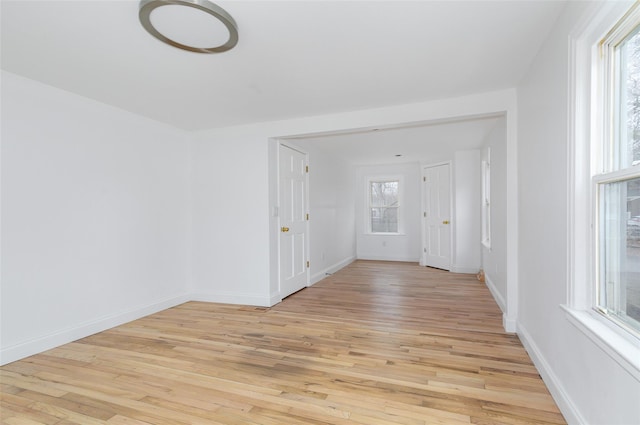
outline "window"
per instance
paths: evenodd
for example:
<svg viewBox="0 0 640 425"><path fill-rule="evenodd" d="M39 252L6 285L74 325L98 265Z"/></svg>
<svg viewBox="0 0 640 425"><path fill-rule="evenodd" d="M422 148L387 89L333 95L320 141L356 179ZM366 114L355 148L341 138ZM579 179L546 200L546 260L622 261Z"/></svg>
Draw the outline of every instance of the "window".
<svg viewBox="0 0 640 425"><path fill-rule="evenodd" d="M481 175L482 190L482 244L489 249L491 246L491 228L490 224L491 220L491 195L490 186L491 180L490 155L491 151L488 147L486 159L482 161L482 177Z"/></svg>
<svg viewBox="0 0 640 425"><path fill-rule="evenodd" d="M371 233L400 233L400 222L399 218L400 200L400 179L396 178L391 178L387 179L367 179L368 217L368 228Z"/></svg>
<svg viewBox="0 0 640 425"><path fill-rule="evenodd" d="M629 42L637 32L636 28L640 22L640 7L631 7L625 2L598 2L569 35L569 87L570 101L569 105L568 184L567 224L568 228L568 282L567 305L561 306L572 324L633 376L640 380L640 358L638 346L640 339L637 314L638 256L635 245L634 193L640 173L635 159L633 129L629 131L634 119L633 90L634 69L629 66Z"/></svg>
<svg viewBox="0 0 640 425"><path fill-rule="evenodd" d="M600 115L600 132L595 138L592 146L594 161L592 168L592 184L594 196L595 232L595 308L611 320L640 336L640 22L638 13L631 13L615 26L609 34L601 43L600 83L602 92Z"/></svg>

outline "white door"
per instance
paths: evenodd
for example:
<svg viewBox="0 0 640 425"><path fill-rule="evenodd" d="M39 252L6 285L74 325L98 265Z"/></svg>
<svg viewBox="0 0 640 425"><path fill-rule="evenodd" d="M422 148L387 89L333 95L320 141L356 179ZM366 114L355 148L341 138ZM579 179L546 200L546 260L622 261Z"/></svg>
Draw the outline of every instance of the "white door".
<svg viewBox="0 0 640 425"><path fill-rule="evenodd" d="M307 160L306 155L284 145L280 145L279 152L279 186L280 248L280 296L283 298L307 286L308 279L307 228Z"/></svg>
<svg viewBox="0 0 640 425"><path fill-rule="evenodd" d="M427 266L450 270L451 266L451 198L450 175L450 164L443 164L424 168L423 191L425 210L423 214L424 226L424 232L423 251L424 259L423 263Z"/></svg>

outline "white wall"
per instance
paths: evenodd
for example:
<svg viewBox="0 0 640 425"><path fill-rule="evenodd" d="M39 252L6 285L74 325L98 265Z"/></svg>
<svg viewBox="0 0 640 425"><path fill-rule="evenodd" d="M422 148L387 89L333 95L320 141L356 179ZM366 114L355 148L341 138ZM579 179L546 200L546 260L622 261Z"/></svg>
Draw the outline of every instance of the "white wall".
<svg viewBox="0 0 640 425"><path fill-rule="evenodd" d="M184 133L167 126L3 71L2 76L2 183L1 359L3 363L64 343L185 301L188 264L188 146Z"/></svg>
<svg viewBox="0 0 640 425"><path fill-rule="evenodd" d="M454 254L452 260L452 272L465 273L477 273L481 265L481 251L480 247L481 235L481 209L480 202L481 198L480 169L480 150L455 151L454 158L453 176L455 220L453 230Z"/></svg>
<svg viewBox="0 0 640 425"><path fill-rule="evenodd" d="M421 224L420 220L421 208L421 199L420 186L421 172L419 163L400 164L361 166L356 167L356 185L355 209L357 241L357 259L419 262L420 258L421 246ZM402 178L401 197L401 218L404 228L401 234L395 235L383 235L367 233L367 212L366 208L367 196L367 177L396 176Z"/></svg>
<svg viewBox="0 0 640 425"><path fill-rule="evenodd" d="M353 261L356 255L355 207L354 198L354 170L346 161L324 154L312 145L304 148L309 155L309 196L310 224L310 264L311 283L315 283L325 277L329 273L333 273Z"/></svg>
<svg viewBox="0 0 640 425"><path fill-rule="evenodd" d="M486 283L503 312L506 310L507 286L506 266L507 261L506 238L506 212L507 208L506 187L507 176L506 171L506 129L504 120L499 120L485 140L485 147L482 151L481 160L486 162L488 149L490 147L491 209L490 225L491 233L491 249L482 245L482 267L485 273Z"/></svg>
<svg viewBox="0 0 640 425"><path fill-rule="evenodd" d="M568 186L567 176L568 70L568 35L588 4L580 2L570 2L518 88L518 108L519 230L519 301L518 332L566 417L570 423L601 424L640 424L640 383L637 379L570 322L560 306L567 303L568 277L567 237L568 233L567 210Z"/></svg>
<svg viewBox="0 0 640 425"><path fill-rule="evenodd" d="M236 139L220 137L211 141L194 138L192 146L192 221L193 225L192 256L192 272L194 299L203 301L234 302L243 304L270 305L269 266L269 220L270 214L268 180L268 140L238 134Z"/></svg>

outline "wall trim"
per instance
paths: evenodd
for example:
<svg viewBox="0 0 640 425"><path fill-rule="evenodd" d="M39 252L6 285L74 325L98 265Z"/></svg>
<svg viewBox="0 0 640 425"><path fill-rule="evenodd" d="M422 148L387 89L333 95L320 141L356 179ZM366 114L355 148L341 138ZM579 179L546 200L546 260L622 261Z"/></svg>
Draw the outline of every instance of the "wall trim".
<svg viewBox="0 0 640 425"><path fill-rule="evenodd" d="M201 293L196 293L190 294L190 301L207 302L225 304L244 305L266 307L270 307L281 301L279 293L268 295L245 293L240 293L228 291L215 291L217 292ZM276 300L276 302L271 301Z"/></svg>
<svg viewBox="0 0 640 425"><path fill-rule="evenodd" d="M451 270L449 270L453 273L468 274L475 274L479 273L480 267L469 267L456 265L452 265Z"/></svg>
<svg viewBox="0 0 640 425"><path fill-rule="evenodd" d="M638 358L638 352L640 345L637 340L620 327L597 313L593 309L589 310L579 310L573 309L565 305L559 306L564 311L568 321L594 343L640 383L640 358Z"/></svg>
<svg viewBox="0 0 640 425"><path fill-rule="evenodd" d="M356 256L350 256L345 259L338 262L330 266L311 276L310 282L308 286L311 286L327 277L328 274L332 274L347 266L352 263L356 260Z"/></svg>
<svg viewBox="0 0 640 425"><path fill-rule="evenodd" d="M279 291L275 291L277 292L272 293L269 300L269 304L268 307L271 307L281 302L282 300L282 298Z"/></svg>
<svg viewBox="0 0 640 425"><path fill-rule="evenodd" d="M554 400L557 404L563 415L569 424L584 424L588 423L579 411L569 395L565 390L558 376L555 374L537 346L534 340L527 330L519 322L517 325L517 333L522 343L549 390Z"/></svg>
<svg viewBox="0 0 640 425"><path fill-rule="evenodd" d="M497 304L502 312L505 313L506 309L506 303L504 298L495 285L489 275L485 273L485 283L492 295Z"/></svg>
<svg viewBox="0 0 640 425"><path fill-rule="evenodd" d="M506 333L514 334L517 333L517 324L516 320L509 318L507 314L505 312L503 315L503 327Z"/></svg>
<svg viewBox="0 0 640 425"><path fill-rule="evenodd" d="M509 317L507 313L507 304L505 299L499 291L488 274L485 273L485 283L501 311L503 312L503 316L502 321L503 327L506 333L517 333L517 321L514 319Z"/></svg>
<svg viewBox="0 0 640 425"><path fill-rule="evenodd" d="M359 254L357 257L358 260L382 261L389 261L408 262L419 263L421 258L417 257L405 257L383 256L377 255Z"/></svg>
<svg viewBox="0 0 640 425"><path fill-rule="evenodd" d="M44 336L24 341L7 347L0 350L0 365L4 365L60 346L121 325L190 301L188 294L180 295L160 300L148 305L140 306L96 319L85 322L79 325L66 328Z"/></svg>

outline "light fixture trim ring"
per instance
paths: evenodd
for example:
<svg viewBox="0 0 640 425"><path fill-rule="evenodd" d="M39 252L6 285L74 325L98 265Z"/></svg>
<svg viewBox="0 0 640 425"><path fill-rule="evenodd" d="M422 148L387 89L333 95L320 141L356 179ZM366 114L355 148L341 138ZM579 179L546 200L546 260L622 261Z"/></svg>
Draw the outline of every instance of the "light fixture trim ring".
<svg viewBox="0 0 640 425"><path fill-rule="evenodd" d="M139 7L139 19L142 25L151 35L169 45L188 51L200 53L219 53L227 51L233 48L238 43L238 34L237 25L234 19L222 8L207 0L141 0ZM154 9L168 5L177 5L190 7L198 9L216 18L226 27L229 32L229 39L222 45L213 47L203 48L186 45L175 41L165 36L156 29L151 22L150 16Z"/></svg>

